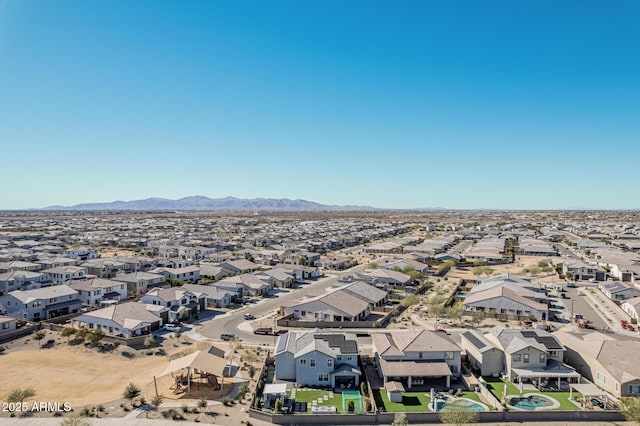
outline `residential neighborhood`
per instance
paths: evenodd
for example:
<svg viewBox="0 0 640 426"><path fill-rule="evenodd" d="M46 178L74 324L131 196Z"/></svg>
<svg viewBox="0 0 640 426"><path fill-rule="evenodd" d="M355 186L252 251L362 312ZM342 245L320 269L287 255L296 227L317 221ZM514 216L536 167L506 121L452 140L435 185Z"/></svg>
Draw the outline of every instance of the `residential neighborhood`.
<svg viewBox="0 0 640 426"><path fill-rule="evenodd" d="M204 355L189 359L206 341L210 352L229 361L223 375L216 360L205 375L211 390L201 394L213 403L242 383L255 387L248 416L279 423L291 416L326 414L371 416L373 424L401 412L423 412L423 420L459 406L478 414L527 412L518 395L542 395L539 410L566 410L566 419L581 411L619 417L623 399L640 393L640 379L633 377L634 345L639 345L640 285L634 269L638 251L631 234L640 241L640 222L619 222L613 213L603 213L596 221L576 212L556 222L550 213L503 213L498 219L482 211L472 221L453 212L408 215L397 221L368 216L333 218L330 213L265 216L147 214L133 221L116 212L108 220L72 215L73 221L45 214L31 218L6 216L0 224L0 343L10 354L15 344L43 332L58 352L83 339L85 347L136 358L151 356L158 368L182 354L190 362L208 365ZM199 376L187 375L187 382L158 384L180 400L188 401ZM243 345L260 348L260 356L244 354L262 375L250 377L231 353ZM161 230L170 226L182 230L166 238ZM25 231L14 231L18 222Z"/></svg>

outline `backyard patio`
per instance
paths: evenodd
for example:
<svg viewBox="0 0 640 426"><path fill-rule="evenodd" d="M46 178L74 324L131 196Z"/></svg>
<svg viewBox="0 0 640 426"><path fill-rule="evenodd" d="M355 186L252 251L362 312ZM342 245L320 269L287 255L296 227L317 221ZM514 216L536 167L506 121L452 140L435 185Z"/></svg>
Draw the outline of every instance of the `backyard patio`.
<svg viewBox="0 0 640 426"><path fill-rule="evenodd" d="M558 402L560 405L552 410L557 410L578 411L582 409L569 399L571 393L572 398L577 400L583 398L582 394L578 392L558 391L547 392L538 390L530 386L529 386L521 392L517 386L509 381L500 378L488 377L483 377L487 384L488 388L491 392L499 401L503 400L505 383L507 387L507 396L518 396L522 394L540 394L550 398Z"/></svg>

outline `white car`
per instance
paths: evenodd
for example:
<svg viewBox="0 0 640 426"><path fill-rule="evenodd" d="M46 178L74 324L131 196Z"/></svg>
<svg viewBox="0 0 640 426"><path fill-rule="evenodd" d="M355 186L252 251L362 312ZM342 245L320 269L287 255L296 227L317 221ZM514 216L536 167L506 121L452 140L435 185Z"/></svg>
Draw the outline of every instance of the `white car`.
<svg viewBox="0 0 640 426"><path fill-rule="evenodd" d="M180 331L181 329L182 328L178 325L169 323L170 324L165 324L163 327L164 330L169 331L175 332L176 331Z"/></svg>
<svg viewBox="0 0 640 426"><path fill-rule="evenodd" d="M444 318L439 318L437 321L437 323L444 324L448 324L451 322L448 319Z"/></svg>

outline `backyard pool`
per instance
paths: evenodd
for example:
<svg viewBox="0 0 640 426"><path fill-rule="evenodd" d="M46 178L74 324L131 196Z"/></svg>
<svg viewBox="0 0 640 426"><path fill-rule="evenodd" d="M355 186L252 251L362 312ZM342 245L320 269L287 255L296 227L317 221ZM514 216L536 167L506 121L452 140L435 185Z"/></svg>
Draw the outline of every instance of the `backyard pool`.
<svg viewBox="0 0 640 426"><path fill-rule="evenodd" d="M455 297L460 298L466 298L468 295L468 291L458 291L455 293Z"/></svg>
<svg viewBox="0 0 640 426"><path fill-rule="evenodd" d="M513 396L508 398L508 405L516 409L529 411L544 410L558 408L560 404L556 400L541 394L526 394L519 396Z"/></svg>
<svg viewBox="0 0 640 426"><path fill-rule="evenodd" d="M474 411L478 412L483 411L488 411L488 409L485 405L470 399L466 398L460 398L456 397L444 396L444 397L436 399L436 407L438 412L456 411Z"/></svg>

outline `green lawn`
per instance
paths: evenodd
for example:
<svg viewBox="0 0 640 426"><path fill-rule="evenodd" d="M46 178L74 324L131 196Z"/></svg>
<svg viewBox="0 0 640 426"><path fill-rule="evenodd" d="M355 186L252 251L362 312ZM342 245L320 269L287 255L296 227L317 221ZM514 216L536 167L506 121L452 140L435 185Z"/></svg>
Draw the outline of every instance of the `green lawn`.
<svg viewBox="0 0 640 426"><path fill-rule="evenodd" d="M418 392L403 392L403 403L389 402L386 390L382 389L373 389L373 395L378 408L383 408L388 412L421 412L430 411L428 405L431 400L426 391Z"/></svg>
<svg viewBox="0 0 640 426"><path fill-rule="evenodd" d="M307 412L311 412L312 401L317 400L324 397L325 395L329 395L329 391L307 389L303 391L300 389L296 389L295 400L297 402L307 402ZM339 393L334 393L334 397L327 400L316 404L319 406L323 406L332 405L336 407L338 413L342 412L342 395ZM287 391L287 396L290 397L290 390Z"/></svg>
<svg viewBox="0 0 640 426"><path fill-rule="evenodd" d="M504 381L500 378L484 377L484 379L487 383L489 389L496 398L500 401L502 401L504 388L504 384L507 383L507 395L519 395L520 393L519 388L514 384L508 381ZM543 394L556 400L561 404L556 410L573 410L577 411L581 409L569 400L569 392L544 392L536 390L530 391L525 389L524 393L532 393ZM573 398L582 398L582 394L578 392L573 392Z"/></svg>
<svg viewBox="0 0 640 426"><path fill-rule="evenodd" d="M403 392L403 403L389 402L387 392L383 389L373 390L373 395L378 408L383 408L388 412L430 412L429 404L431 401L430 392L426 391L416 392ZM489 410L491 407L481 400L479 394L474 392L466 391L459 396L462 398L467 398L485 405Z"/></svg>

